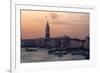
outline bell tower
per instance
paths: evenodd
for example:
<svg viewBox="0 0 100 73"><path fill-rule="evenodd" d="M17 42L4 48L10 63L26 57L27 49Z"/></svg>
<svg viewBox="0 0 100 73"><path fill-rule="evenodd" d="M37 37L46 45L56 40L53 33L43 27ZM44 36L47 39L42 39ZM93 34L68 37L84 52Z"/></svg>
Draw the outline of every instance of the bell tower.
<svg viewBox="0 0 100 73"><path fill-rule="evenodd" d="M47 21L45 34L45 38L50 38L50 29L48 21Z"/></svg>

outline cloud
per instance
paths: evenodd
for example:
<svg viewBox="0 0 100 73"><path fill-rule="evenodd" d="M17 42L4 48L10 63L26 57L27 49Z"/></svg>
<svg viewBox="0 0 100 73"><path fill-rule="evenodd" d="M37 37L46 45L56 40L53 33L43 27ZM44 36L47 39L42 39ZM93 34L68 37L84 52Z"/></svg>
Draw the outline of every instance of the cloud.
<svg viewBox="0 0 100 73"><path fill-rule="evenodd" d="M55 13L50 13L50 17L53 19L57 18L59 16Z"/></svg>

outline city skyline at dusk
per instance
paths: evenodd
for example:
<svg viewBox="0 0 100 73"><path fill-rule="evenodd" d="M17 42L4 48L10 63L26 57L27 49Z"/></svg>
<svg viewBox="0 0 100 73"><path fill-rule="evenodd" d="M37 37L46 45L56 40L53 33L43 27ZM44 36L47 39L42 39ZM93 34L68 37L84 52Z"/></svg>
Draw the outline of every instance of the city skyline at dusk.
<svg viewBox="0 0 100 73"><path fill-rule="evenodd" d="M49 23L50 31L50 37L60 37L65 35L68 36L66 35L73 37L83 39L87 36L89 36L89 13L82 13L76 12L78 13L72 12L58 12L54 11L56 12L48 11L36 11L32 10L34 11L30 10L21 10L21 39L28 39L43 38L45 37L45 29L47 21Z"/></svg>

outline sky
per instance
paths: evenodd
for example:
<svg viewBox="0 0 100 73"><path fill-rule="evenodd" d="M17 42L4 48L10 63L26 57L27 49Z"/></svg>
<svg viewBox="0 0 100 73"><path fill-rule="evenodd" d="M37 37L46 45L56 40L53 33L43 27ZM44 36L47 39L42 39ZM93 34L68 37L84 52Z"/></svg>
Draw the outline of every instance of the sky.
<svg viewBox="0 0 100 73"><path fill-rule="evenodd" d="M47 21L48 21L50 28L50 37L61 37L65 35L74 38L84 39L85 37L89 36L89 13L72 12L64 12L48 11L42 11L26 10L21 10L21 39L28 39L43 38L45 37L45 33L46 25Z"/></svg>

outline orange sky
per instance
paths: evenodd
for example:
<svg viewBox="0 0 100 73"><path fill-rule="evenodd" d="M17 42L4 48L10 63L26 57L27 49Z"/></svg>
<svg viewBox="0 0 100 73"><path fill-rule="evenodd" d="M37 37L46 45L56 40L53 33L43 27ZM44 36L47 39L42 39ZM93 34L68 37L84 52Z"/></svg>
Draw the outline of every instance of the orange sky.
<svg viewBox="0 0 100 73"><path fill-rule="evenodd" d="M82 13L66 12L59 12L43 11L39 11L25 10L21 10L21 38L24 39L30 39L34 38L32 39L36 38L45 37L45 29L47 21L48 20L50 28L50 37L60 37L64 35L68 35L72 37L83 39L87 36L89 36L89 14L87 13Z"/></svg>

